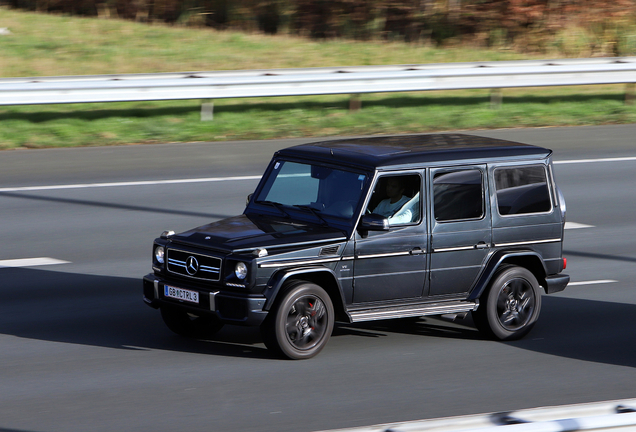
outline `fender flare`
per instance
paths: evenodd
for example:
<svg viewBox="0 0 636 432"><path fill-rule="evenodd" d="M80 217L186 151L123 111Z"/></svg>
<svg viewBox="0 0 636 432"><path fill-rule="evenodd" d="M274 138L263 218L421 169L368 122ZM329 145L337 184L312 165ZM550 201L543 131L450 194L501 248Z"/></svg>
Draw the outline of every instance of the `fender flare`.
<svg viewBox="0 0 636 432"><path fill-rule="evenodd" d="M278 271L271 276L264 293L267 299L263 308L263 310L269 311L274 303L281 288L288 279L300 275L308 275L321 273L321 276L326 276L332 280L338 293L338 298L333 298L335 294L332 289L328 289L328 287L323 287L332 298L335 310L339 310L349 317L345 309L345 301L339 281L335 274L331 269L324 267L302 267L304 268L285 269Z"/></svg>
<svg viewBox="0 0 636 432"><path fill-rule="evenodd" d="M475 285L468 296L467 300L477 300L488 286L491 280L497 271L505 261L514 258L529 258L539 263L543 272L543 276L537 277L539 284L545 288L545 278L547 274L547 270L540 254L532 250L529 249L525 250L517 250L511 251L501 250L493 253Z"/></svg>

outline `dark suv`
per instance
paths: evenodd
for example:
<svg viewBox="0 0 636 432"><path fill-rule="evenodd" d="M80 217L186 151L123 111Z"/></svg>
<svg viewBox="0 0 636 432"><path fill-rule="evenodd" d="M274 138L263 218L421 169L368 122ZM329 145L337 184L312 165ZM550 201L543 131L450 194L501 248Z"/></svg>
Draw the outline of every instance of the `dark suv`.
<svg viewBox="0 0 636 432"><path fill-rule="evenodd" d="M348 323L364 321L472 312L477 328L500 341L519 338L528 333L539 317L542 290L549 294L563 290L569 282L562 253L566 203L554 180L550 150L526 144L461 134L434 134L346 139L301 145L277 151L242 215L224 219L183 233L165 232L153 242L153 273L144 277L144 302L160 311L166 326L180 335L203 338L216 332L225 324L260 326L267 348L292 359L311 358L327 344L335 321Z"/></svg>

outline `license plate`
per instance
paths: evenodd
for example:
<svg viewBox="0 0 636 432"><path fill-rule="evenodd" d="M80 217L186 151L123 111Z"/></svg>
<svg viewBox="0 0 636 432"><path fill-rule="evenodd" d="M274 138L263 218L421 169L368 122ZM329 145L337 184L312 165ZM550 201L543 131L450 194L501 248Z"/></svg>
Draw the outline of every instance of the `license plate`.
<svg viewBox="0 0 636 432"><path fill-rule="evenodd" d="M168 285L164 285L164 296L167 297L189 302L199 304L199 293L195 291L188 290L174 287Z"/></svg>

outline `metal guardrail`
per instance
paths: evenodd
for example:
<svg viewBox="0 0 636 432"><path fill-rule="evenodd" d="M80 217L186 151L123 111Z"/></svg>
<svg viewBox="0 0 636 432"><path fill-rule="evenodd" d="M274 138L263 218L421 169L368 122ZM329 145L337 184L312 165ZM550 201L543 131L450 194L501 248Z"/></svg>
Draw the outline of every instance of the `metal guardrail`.
<svg viewBox="0 0 636 432"><path fill-rule="evenodd" d="M636 57L576 59L405 65L323 68L255 70L85 76L16 78L0 79L0 105L19 105L200 99L209 100L230 98L323 95L470 89L610 84L625 83L631 86L636 82Z"/></svg>
<svg viewBox="0 0 636 432"><path fill-rule="evenodd" d="M387 424L364 427L332 430L328 432L469 432L555 432L596 431L600 432L636 430L636 399L626 399L613 401L563 406L529 409L509 412L455 417Z"/></svg>

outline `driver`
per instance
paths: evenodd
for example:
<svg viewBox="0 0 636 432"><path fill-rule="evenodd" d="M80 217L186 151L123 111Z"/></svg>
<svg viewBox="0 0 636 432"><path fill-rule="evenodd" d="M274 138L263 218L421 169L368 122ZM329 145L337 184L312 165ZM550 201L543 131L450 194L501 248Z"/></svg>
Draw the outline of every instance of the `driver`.
<svg viewBox="0 0 636 432"><path fill-rule="evenodd" d="M391 177L387 180L386 193L388 197L380 202L373 211L373 213L389 218L395 214L402 206L408 202L410 198L404 195L404 191L405 187L403 178L399 177Z"/></svg>

